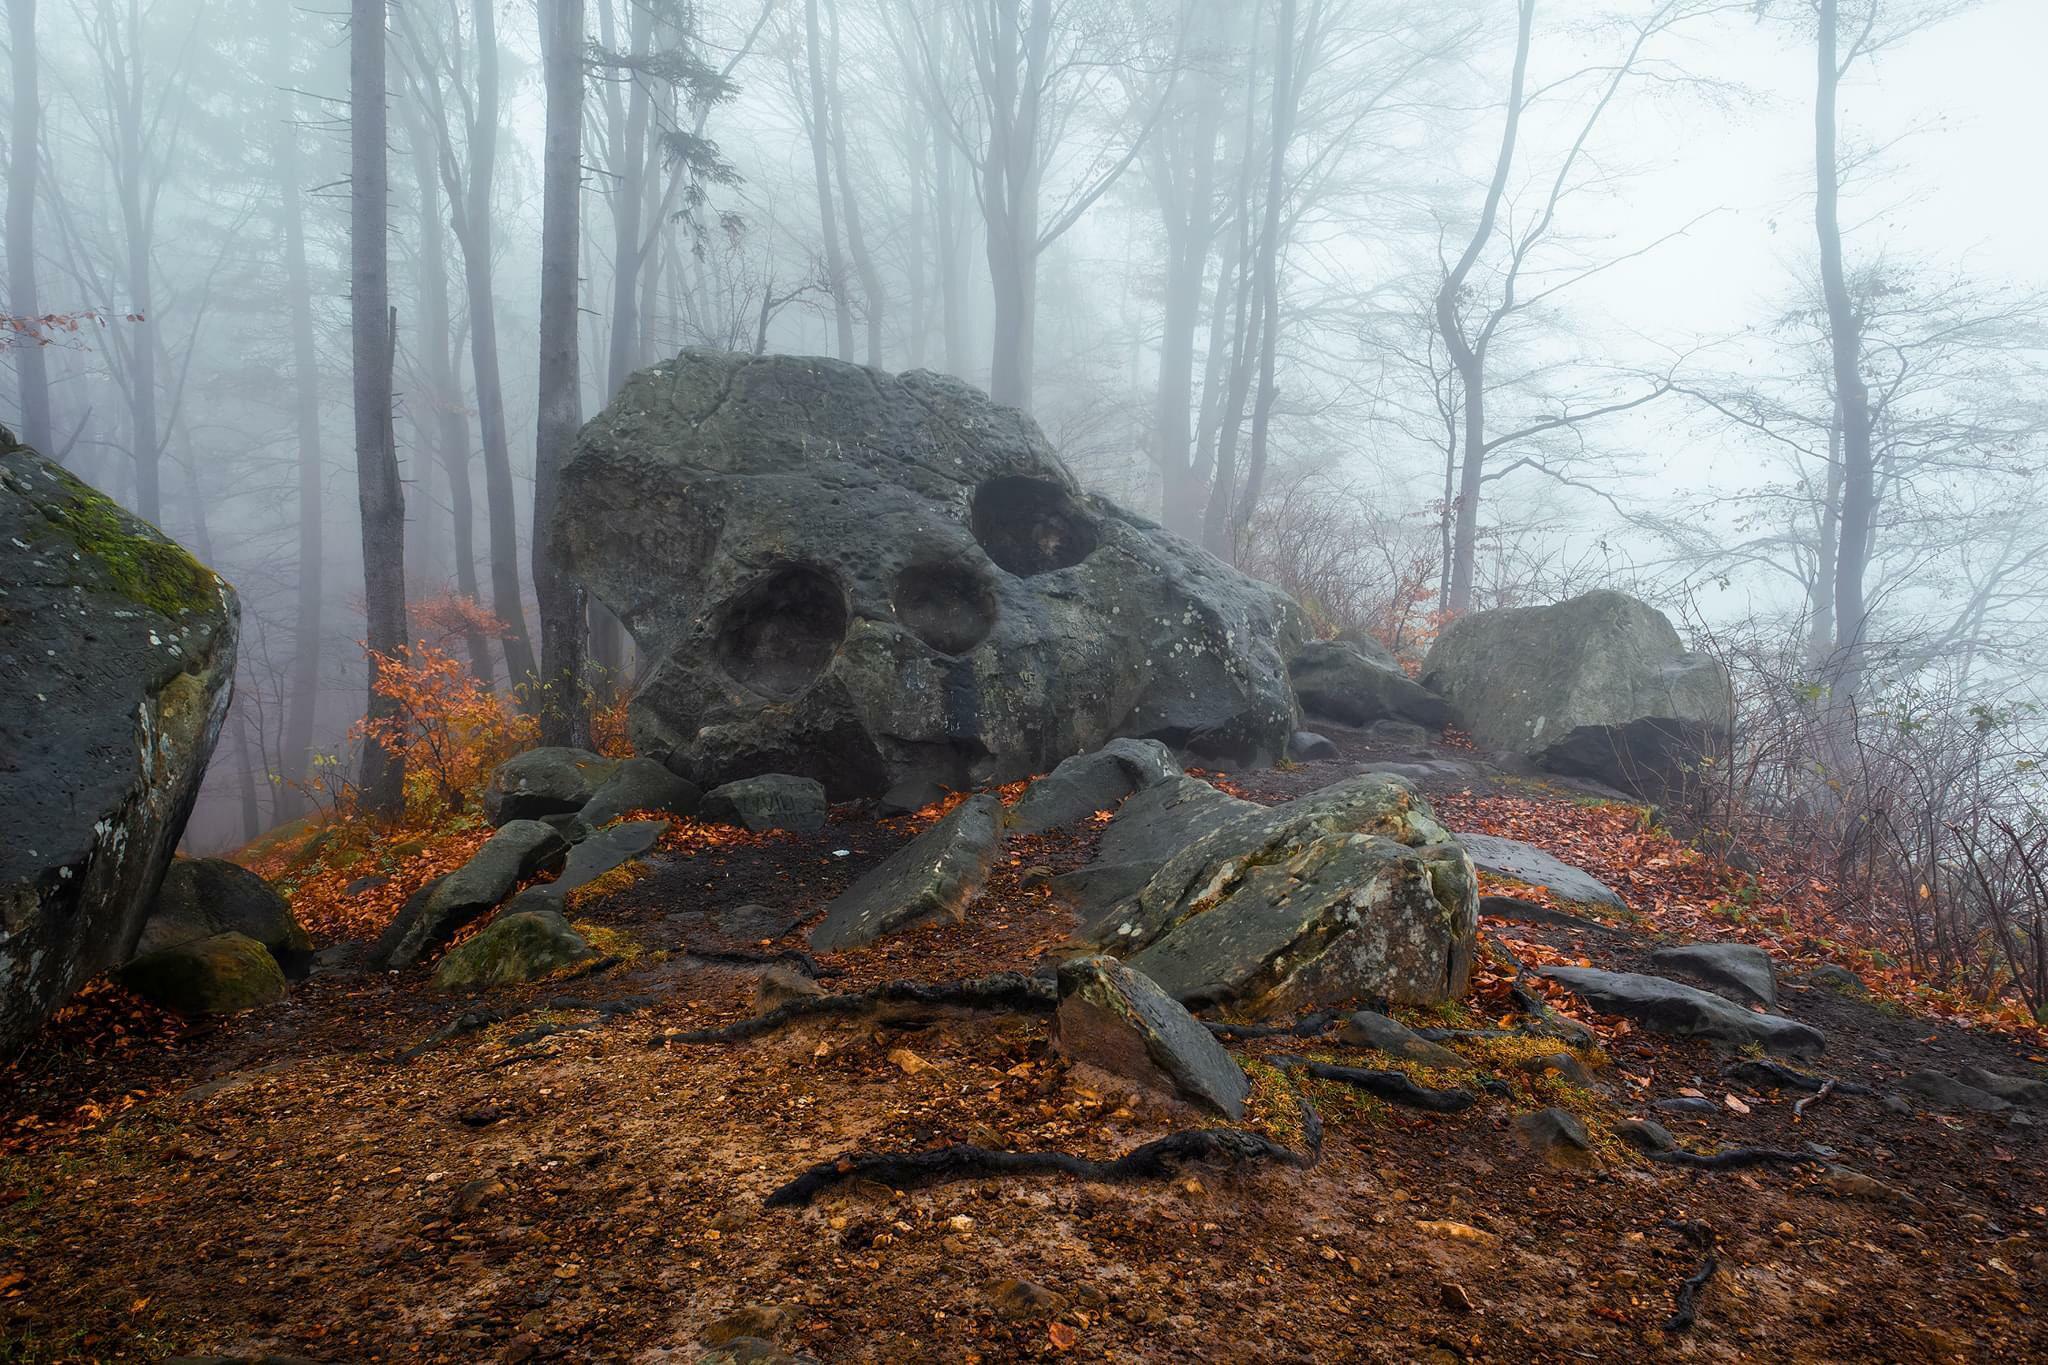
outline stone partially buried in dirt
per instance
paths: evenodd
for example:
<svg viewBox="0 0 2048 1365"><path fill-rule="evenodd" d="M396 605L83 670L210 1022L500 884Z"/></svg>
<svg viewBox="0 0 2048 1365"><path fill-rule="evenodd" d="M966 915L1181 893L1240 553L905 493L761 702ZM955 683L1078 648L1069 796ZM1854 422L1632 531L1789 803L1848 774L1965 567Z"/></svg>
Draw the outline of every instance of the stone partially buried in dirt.
<svg viewBox="0 0 2048 1365"><path fill-rule="evenodd" d="M1701 759L1725 752L1732 723L1727 671L1711 657L1686 651L1676 631L1660 612L1622 593L1598 590L1559 604L1471 613L1447 625L1426 657L1421 681L1442 695L1479 747L1524 753L1552 771L1586 777L1649 801L1663 801L1698 786Z"/></svg>
<svg viewBox="0 0 2048 1365"><path fill-rule="evenodd" d="M1503 837L1474 834L1458 834L1457 839L1464 846L1476 867L1504 878L1550 890L1562 900L1621 909L1626 905L1618 894L1585 871L1560 860L1534 845Z"/></svg>
<svg viewBox="0 0 2048 1365"><path fill-rule="evenodd" d="M2048 1083L2038 1079L2003 1074L1972 1066L1963 1069L1960 1078L1969 1085L2013 1104L2038 1109L2048 1109Z"/></svg>
<svg viewBox="0 0 2048 1365"><path fill-rule="evenodd" d="M980 893L1000 847L1002 807L995 795L974 795L853 884L829 905L824 918L807 938L814 950L832 952L862 946L887 935L943 918L963 920L967 905Z"/></svg>
<svg viewBox="0 0 2048 1365"><path fill-rule="evenodd" d="M442 990L478 990L536 980L573 965L593 955L590 945L559 912L548 907L528 910L512 909L498 916L479 933L447 952L436 966L433 983Z"/></svg>
<svg viewBox="0 0 2048 1365"><path fill-rule="evenodd" d="M740 826L756 833L780 829L796 833L814 833L823 829L830 814L825 788L814 779L783 774L769 774L733 781L716 788L704 796L699 814L706 821Z"/></svg>
<svg viewBox="0 0 2048 1365"><path fill-rule="evenodd" d="M1364 996L1402 1003L1430 1003L1462 995L1468 985L1476 927L1477 893L1472 864L1412 786L1392 777L1369 775L1321 789L1286 805L1254 809L1184 848L1165 863L1140 892L1115 907L1092 928L1093 939L1182 1001L1227 1002L1246 1013L1276 1015Z"/></svg>
<svg viewBox="0 0 2048 1365"><path fill-rule="evenodd" d="M1054 1022L1055 1043L1066 1056L1236 1119L1242 1118L1250 1084L1239 1065L1204 1026L1144 975L1104 955L1067 960L1058 967L1059 1004Z"/></svg>
<svg viewBox="0 0 2048 1365"><path fill-rule="evenodd" d="M378 967L395 969L411 965L442 944L460 928L496 907L519 882L559 860L569 845L552 827L535 820L512 820L500 828L463 867L423 887L411 897L372 949L371 962Z"/></svg>
<svg viewBox="0 0 2048 1365"><path fill-rule="evenodd" d="M135 959L119 972L122 983L150 1002L186 1015L210 1015L234 1013L279 1001L286 995L287 983L278 963L265 946L244 934L230 932L182 942Z"/></svg>
<svg viewBox="0 0 2048 1365"><path fill-rule="evenodd" d="M1981 1112L2002 1112L2013 1107L2010 1101L1986 1090L1930 1069L1922 1069L1908 1074L1900 1083L1902 1088L1940 1108Z"/></svg>
<svg viewBox="0 0 2048 1365"><path fill-rule="evenodd" d="M1574 967L1542 967L1539 973L1566 986L1597 1010L1627 1018L1658 1033L1701 1038L1733 1047L1760 1045L1768 1051L1797 1058L1817 1056L1824 1048L1824 1036L1817 1030L1785 1017L1746 1010L1719 996L1658 976Z"/></svg>
<svg viewBox="0 0 2048 1365"><path fill-rule="evenodd" d="M1703 982L1716 992L1742 1003L1776 1007L1777 993L1774 970L1770 957L1762 948L1740 943L1700 943L1660 948L1651 954L1652 966Z"/></svg>
<svg viewBox="0 0 2048 1365"><path fill-rule="evenodd" d="M1089 818L1099 811L1115 811L1130 795L1183 776L1182 769L1166 746L1157 740L1116 739L1095 752L1066 758L1050 773L1030 784L1008 815L1008 827L1021 833L1038 833Z"/></svg>
<svg viewBox="0 0 2048 1365"><path fill-rule="evenodd" d="M1526 1144L1552 1164L1574 1167L1586 1167L1596 1164L1592 1149L1592 1139L1584 1124L1570 1112L1555 1106L1519 1116L1515 1122L1517 1133Z"/></svg>
<svg viewBox="0 0 2048 1365"><path fill-rule="evenodd" d="M224 859L176 859L168 870L136 946L136 957L221 933L238 932L263 944L288 974L303 975L312 955L312 941L281 896L259 875Z"/></svg>
<svg viewBox="0 0 2048 1365"><path fill-rule="evenodd" d="M1289 663L1289 677L1304 713L1312 718L1358 728L1386 720L1403 721L1428 729L1441 729L1452 714L1444 699L1408 677L1398 666L1370 658L1356 646L1333 640L1305 644Z"/></svg>
<svg viewBox="0 0 2048 1365"><path fill-rule="evenodd" d="M1296 762L1336 761L1342 756L1335 743L1323 735L1308 731L1297 731L1290 738L1288 744L1288 758Z"/></svg>
<svg viewBox="0 0 2048 1365"><path fill-rule="evenodd" d="M84 981L129 959L185 824L228 706L240 617L235 592L174 542L0 429L0 769L0 804L8 822L0 843L0 1057L13 1052Z"/></svg>
<svg viewBox="0 0 2048 1365"><path fill-rule="evenodd" d="M495 826L514 820L532 820L551 815L572 815L582 809L619 768L619 762L579 748L543 747L520 753L499 766L493 773L483 796L485 817Z"/></svg>
<svg viewBox="0 0 2048 1365"><path fill-rule="evenodd" d="M1399 1022L1385 1015L1369 1010L1360 1010L1347 1017L1338 1035L1346 1045L1369 1048L1425 1066L1442 1069L1468 1069L1471 1064L1465 1057L1441 1045L1424 1039Z"/></svg>
<svg viewBox="0 0 2048 1365"><path fill-rule="evenodd" d="M706 785L770 770L820 778L835 798L879 795L904 777L922 776L961 790L1025 777L1121 735L1152 737L1222 762L1271 762L1296 722L1284 663L1302 634L1302 614L1282 593L1081 488L1029 417L952 378L921 371L896 376L827 359L689 351L630 378L608 407L584 427L566 467L549 541L567 572L627 624L651 670L630 706L633 746Z"/></svg>

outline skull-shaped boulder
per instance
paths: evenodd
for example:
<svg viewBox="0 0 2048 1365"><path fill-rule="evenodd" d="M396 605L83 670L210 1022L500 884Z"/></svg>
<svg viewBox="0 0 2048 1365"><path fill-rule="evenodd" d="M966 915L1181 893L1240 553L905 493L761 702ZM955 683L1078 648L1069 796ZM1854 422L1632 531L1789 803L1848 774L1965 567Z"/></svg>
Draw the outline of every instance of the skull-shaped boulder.
<svg viewBox="0 0 2048 1365"><path fill-rule="evenodd" d="M1284 664L1302 635L1300 611L1280 593L1141 518L1081 491L1032 421L958 380L923 371L894 376L832 360L692 351L633 376L606 410L585 426L566 468L552 538L566 570L631 629L645 662L629 720L634 746L704 785L771 771L816 777L836 796L878 794L908 776L959 786L1038 773L1119 735L1154 737L1213 761L1260 762L1282 754L1296 714Z"/></svg>

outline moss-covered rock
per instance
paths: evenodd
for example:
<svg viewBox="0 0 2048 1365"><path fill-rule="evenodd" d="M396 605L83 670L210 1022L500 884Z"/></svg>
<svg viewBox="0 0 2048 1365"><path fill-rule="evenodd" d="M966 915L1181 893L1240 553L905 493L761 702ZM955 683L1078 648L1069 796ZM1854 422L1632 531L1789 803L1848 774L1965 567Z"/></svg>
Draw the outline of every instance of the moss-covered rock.
<svg viewBox="0 0 2048 1365"><path fill-rule="evenodd" d="M220 933L237 932L261 942L287 972L299 972L311 957L313 943L282 897L260 876L226 859L176 859L164 879L135 951L140 956Z"/></svg>
<svg viewBox="0 0 2048 1365"><path fill-rule="evenodd" d="M176 543L0 430L0 676L0 805L8 811L9 835L0 841L0 1053L20 1046L51 1010L88 978L128 960L190 810L228 706L239 620L235 593Z"/></svg>
<svg viewBox="0 0 2048 1365"><path fill-rule="evenodd" d="M122 983L151 1002L187 1015L229 1014L275 1002L286 996L287 984L278 963L265 946L244 934L229 932L182 943L138 958L120 972Z"/></svg>
<svg viewBox="0 0 2048 1365"><path fill-rule="evenodd" d="M439 962L434 975L435 986L445 990L474 990L540 979L591 956L590 944L557 911L542 909L507 912L501 915L477 935L449 951Z"/></svg>

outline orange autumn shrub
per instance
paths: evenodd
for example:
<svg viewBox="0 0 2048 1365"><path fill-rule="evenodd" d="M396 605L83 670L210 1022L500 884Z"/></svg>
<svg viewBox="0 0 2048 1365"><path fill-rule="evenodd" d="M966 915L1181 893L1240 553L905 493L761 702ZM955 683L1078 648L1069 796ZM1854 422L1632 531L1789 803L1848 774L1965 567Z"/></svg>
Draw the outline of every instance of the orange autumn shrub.
<svg viewBox="0 0 2048 1365"><path fill-rule="evenodd" d="M406 762L406 811L403 824L415 828L432 828L471 809L493 770L511 755L535 743L539 734L534 718L520 712L444 649L423 644L404 655L379 655L376 689L396 707L392 715L359 721L351 735L402 754Z"/></svg>

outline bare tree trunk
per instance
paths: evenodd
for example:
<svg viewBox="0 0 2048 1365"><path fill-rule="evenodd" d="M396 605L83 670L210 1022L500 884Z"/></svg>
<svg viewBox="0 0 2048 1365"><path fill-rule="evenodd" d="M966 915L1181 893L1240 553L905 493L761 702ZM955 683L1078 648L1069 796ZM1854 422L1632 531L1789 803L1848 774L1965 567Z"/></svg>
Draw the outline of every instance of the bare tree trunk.
<svg viewBox="0 0 2048 1365"><path fill-rule="evenodd" d="M351 312L357 473L366 592L369 683L366 715L372 723L395 715L395 703L378 692L383 659L400 657L408 647L403 562L404 538L403 493L394 442L392 401L395 319L388 305L385 0L351 0ZM365 810L383 819L403 814L404 755L370 738L364 741L360 787Z"/></svg>
<svg viewBox="0 0 2048 1365"><path fill-rule="evenodd" d="M1287 150L1291 141L1298 93L1295 54L1297 0L1280 0L1279 27L1272 93L1270 167L1258 266L1258 293L1261 303L1259 385L1253 411L1249 462L1245 493L1233 507L1233 532L1229 546L1234 561L1237 540L1252 517L1260 497L1267 463L1267 449L1272 407L1277 396L1275 372L1279 320L1277 263L1281 247L1281 226Z"/></svg>
<svg viewBox="0 0 2048 1365"><path fill-rule="evenodd" d="M321 683L322 627L324 592L324 452L320 418L319 365L305 240L298 138L289 95L279 95L276 158L279 180L280 210L293 350L293 380L297 427L297 583L289 693L285 700L281 761L289 778L302 783L310 776ZM281 786L278 800L285 813L296 815L305 808L300 790ZM289 70L288 29L281 28L276 49L280 71Z"/></svg>
<svg viewBox="0 0 2048 1365"><path fill-rule="evenodd" d="M1837 410L1840 418L1842 487L1834 582L1835 649L1830 689L1838 703L1852 699L1861 680L1867 643L1866 565L1877 503L1868 388L1860 372L1862 320L1846 282L1839 212L1839 176L1836 121L1840 72L1838 52L1838 0L1818 0L1816 127L1816 224Z"/></svg>
<svg viewBox="0 0 2048 1365"><path fill-rule="evenodd" d="M950 138L934 127L932 135L934 158L934 217L944 363L949 373L964 375L968 366L962 304L965 287L960 227L960 196L957 183L958 153Z"/></svg>
<svg viewBox="0 0 2048 1365"><path fill-rule="evenodd" d="M578 264L582 132L584 0L541 0L541 23L546 119L543 155L543 216L534 524L532 568L541 619L540 723L543 743L581 747L588 743L588 718L583 696L584 594L555 565L548 533L558 498L560 474L580 424L578 353Z"/></svg>
<svg viewBox="0 0 2048 1365"><path fill-rule="evenodd" d="M1216 231L1213 201L1217 138L1224 96L1217 84L1207 82L1192 88L1180 125L1161 128L1154 150L1155 178L1166 228L1166 264L1158 383L1153 424L1153 459L1161 481L1162 518L1167 528L1192 539L1199 537L1206 489L1196 475L1197 461L1193 423L1195 335L1200 319L1207 266Z"/></svg>
<svg viewBox="0 0 2048 1365"><path fill-rule="evenodd" d="M838 359L852 361L854 354L853 323L844 261L842 256L833 201L829 126L830 112L823 72L822 36L819 15L819 0L805 0L806 44L810 98L810 137L828 284L833 297Z"/></svg>
<svg viewBox="0 0 2048 1365"><path fill-rule="evenodd" d="M118 177L116 191L124 229L128 297L126 310L136 318L128 335L131 357L129 400L136 511L154 524L162 520L161 475L162 442L158 428L157 399L157 370L152 261L154 211L147 197L143 168L145 151L142 35L139 26L129 34L132 43L126 75L128 86L116 101L117 130L124 170Z"/></svg>
<svg viewBox="0 0 2048 1365"><path fill-rule="evenodd" d="M420 304L420 345L426 390L419 401L432 408L432 441L449 489L453 567L459 594L481 607L481 590L476 568L469 429L457 373L450 322L448 266L442 216L442 198L435 171L435 143L418 102L409 100L404 107L420 202L418 245ZM489 642L481 630L465 624L464 643L473 674L488 688L495 676Z"/></svg>
<svg viewBox="0 0 2048 1365"><path fill-rule="evenodd" d="M613 295L605 395L615 395L628 377L642 362L639 341L640 276L643 268L642 215L646 193L651 99L643 77L636 72L630 76L622 120L616 120L612 158L613 187L610 197L613 228ZM652 44L652 8L642 3L632 8L629 41L633 58L646 58ZM616 114L618 100L611 101Z"/></svg>
<svg viewBox="0 0 2048 1365"><path fill-rule="evenodd" d="M840 78L841 48L837 0L830 0L829 62L826 73L827 92L831 113L831 145L845 222L848 248L861 283L865 307L866 364L875 368L884 368L883 331L887 300L880 273L867 246L861 225L860 210L851 172L845 124L845 107Z"/></svg>
<svg viewBox="0 0 2048 1365"><path fill-rule="evenodd" d="M1434 301L1437 325L1461 384L1463 403L1463 457L1454 521L1451 586L1445 610L1459 614L1471 610L1475 574L1478 520L1486 447L1485 408L1485 342L1475 347L1467 342L1460 320L1458 296L1492 234L1514 160L1533 32L1535 0L1519 0L1517 44L1500 149L1478 223L1462 255L1447 273Z"/></svg>
<svg viewBox="0 0 2048 1365"><path fill-rule="evenodd" d="M10 0L12 77L14 90L12 109L6 235L9 268L8 309L16 318L33 319L43 315L38 296L35 238L35 208L40 161L40 105L35 0ZM55 459L46 355L33 335L15 349L21 423L20 440Z"/></svg>
<svg viewBox="0 0 2048 1365"><path fill-rule="evenodd" d="M1840 410L1838 404L1830 424L1828 470L1817 534L1817 553L1809 606L1808 662L1818 675L1829 671L1837 645L1834 590L1839 549L1842 477Z"/></svg>

